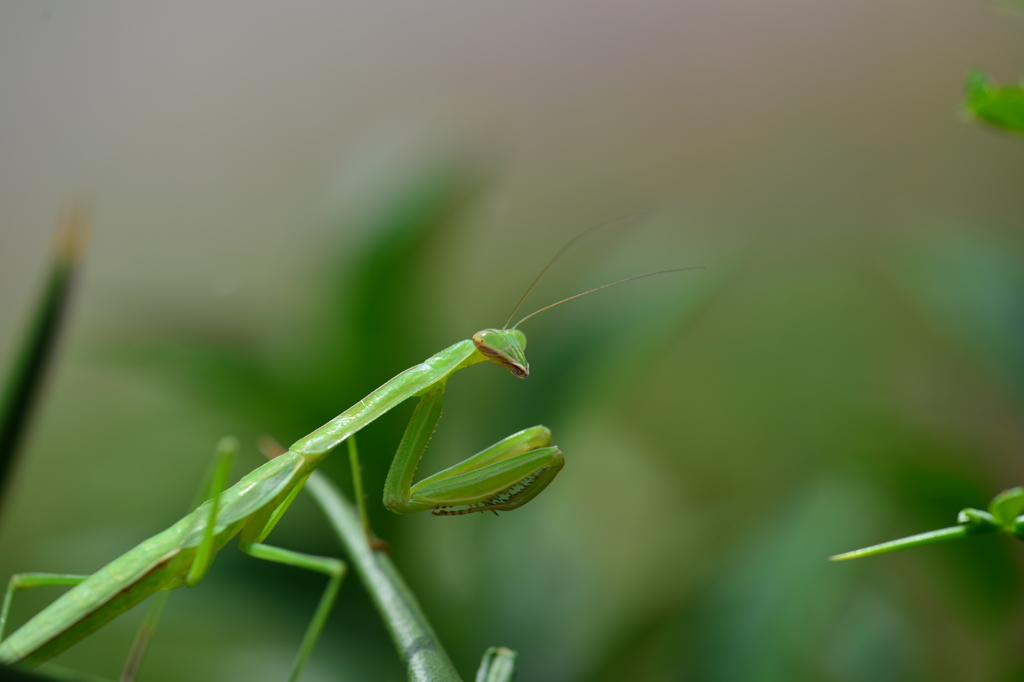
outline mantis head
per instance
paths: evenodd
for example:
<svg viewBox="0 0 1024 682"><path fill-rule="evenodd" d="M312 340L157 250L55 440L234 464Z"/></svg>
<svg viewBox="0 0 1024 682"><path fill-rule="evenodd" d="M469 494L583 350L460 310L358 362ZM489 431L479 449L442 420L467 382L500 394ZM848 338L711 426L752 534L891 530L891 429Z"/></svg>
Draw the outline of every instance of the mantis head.
<svg viewBox="0 0 1024 682"><path fill-rule="evenodd" d="M513 375L519 378L527 378L529 374L529 365L525 356L526 337L519 329L485 329L474 334L472 339L478 351L493 363L508 368Z"/></svg>

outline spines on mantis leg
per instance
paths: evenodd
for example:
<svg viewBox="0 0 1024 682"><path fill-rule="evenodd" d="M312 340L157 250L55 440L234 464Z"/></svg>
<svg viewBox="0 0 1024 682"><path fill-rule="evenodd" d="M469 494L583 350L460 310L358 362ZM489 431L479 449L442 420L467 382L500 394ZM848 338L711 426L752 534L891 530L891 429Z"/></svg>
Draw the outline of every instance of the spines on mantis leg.
<svg viewBox="0 0 1024 682"><path fill-rule="evenodd" d="M560 450L551 444L551 432L544 426L535 426L512 435L469 458L412 486L401 499L389 499L385 494L385 505L395 513L408 514L426 511L445 516L487 511L510 511L524 505L538 495L554 478L564 465L564 458Z"/></svg>
<svg viewBox="0 0 1024 682"><path fill-rule="evenodd" d="M414 487L411 504L427 504L434 515L443 516L461 515L476 512L497 511L511 511L524 505L539 495L552 481L564 465L564 456L557 447L552 446L537 449L487 466L479 470L465 473L424 487Z"/></svg>
<svg viewBox="0 0 1024 682"><path fill-rule="evenodd" d="M350 408L314 432L294 443L289 449L307 458L313 467L331 450L347 438L402 402L426 391L437 382L444 380L457 370L487 360L476 348L472 340L463 340L445 349L417 365L397 375Z"/></svg>

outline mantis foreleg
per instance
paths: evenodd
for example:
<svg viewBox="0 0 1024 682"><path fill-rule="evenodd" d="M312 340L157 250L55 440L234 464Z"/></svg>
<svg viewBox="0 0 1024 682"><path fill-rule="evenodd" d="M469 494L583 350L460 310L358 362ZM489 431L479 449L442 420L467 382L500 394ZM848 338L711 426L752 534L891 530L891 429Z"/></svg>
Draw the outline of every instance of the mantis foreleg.
<svg viewBox="0 0 1024 682"><path fill-rule="evenodd" d="M414 485L411 479L440 417L445 382L439 382L420 398L404 434L388 474L384 490L384 505L395 513L413 513L429 510L436 515L455 515L481 511L508 511L523 505L542 491L564 465L564 457L559 449L551 445L551 433L546 427L538 426L513 434L477 454Z"/></svg>
<svg viewBox="0 0 1024 682"><path fill-rule="evenodd" d="M388 509L397 513L410 513L411 493L412 481L415 471L440 418L445 382L441 380L430 391L422 396L416 406L401 440L387 476L383 492L384 504Z"/></svg>

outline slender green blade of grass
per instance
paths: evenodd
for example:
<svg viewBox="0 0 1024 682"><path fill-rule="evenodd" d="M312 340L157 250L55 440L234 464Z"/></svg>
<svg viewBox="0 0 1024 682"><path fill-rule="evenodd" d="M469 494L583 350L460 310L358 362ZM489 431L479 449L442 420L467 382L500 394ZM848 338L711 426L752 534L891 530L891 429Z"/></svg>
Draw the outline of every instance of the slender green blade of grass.
<svg viewBox="0 0 1024 682"><path fill-rule="evenodd" d="M55 230L50 271L44 291L35 308L31 325L25 335L6 383L0 408L0 494L2 492L18 451L23 441L52 359L64 318L77 265L81 258L89 231L89 219L87 211L78 204L63 208Z"/></svg>

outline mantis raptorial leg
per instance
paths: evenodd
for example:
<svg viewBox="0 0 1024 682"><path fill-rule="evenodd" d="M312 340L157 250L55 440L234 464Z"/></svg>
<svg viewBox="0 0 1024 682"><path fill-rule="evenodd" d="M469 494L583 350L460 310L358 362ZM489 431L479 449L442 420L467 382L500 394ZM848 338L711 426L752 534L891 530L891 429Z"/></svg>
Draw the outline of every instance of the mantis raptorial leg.
<svg viewBox="0 0 1024 682"><path fill-rule="evenodd" d="M528 315L510 328L481 330L394 377L328 423L293 444L287 451L246 475L236 484L224 490L227 465L215 477L210 499L163 532L143 542L90 576L20 574L17 587L59 584L75 586L0 643L0 662L32 667L55 656L156 592L199 584L208 571L216 552L238 534L240 549L254 557L328 574L329 582L292 667L290 680L297 679L333 605L346 567L339 559L306 555L267 545L263 542L292 503L310 475L334 448L404 401L414 397L419 399L390 468L384 488L384 505L400 515L430 510L435 516L513 510L532 500L549 485L564 465L563 453L552 443L550 430L538 425L513 434L460 463L414 484L413 476L439 417L446 382L457 371L487 361L506 368L516 377L527 378L530 370L525 356L526 338L517 325L535 314L588 293L643 277L690 268L677 268L632 277L579 294ZM0 612L6 617L15 588L11 589Z"/></svg>

